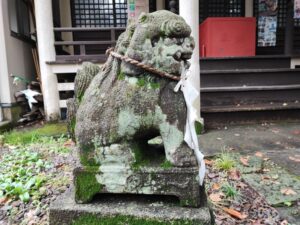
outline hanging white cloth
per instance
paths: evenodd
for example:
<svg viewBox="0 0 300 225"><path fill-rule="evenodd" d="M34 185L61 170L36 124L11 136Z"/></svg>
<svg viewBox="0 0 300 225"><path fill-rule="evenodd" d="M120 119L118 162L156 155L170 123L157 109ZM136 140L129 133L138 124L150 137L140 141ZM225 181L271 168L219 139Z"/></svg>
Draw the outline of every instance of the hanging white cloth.
<svg viewBox="0 0 300 225"><path fill-rule="evenodd" d="M181 79L173 90L177 93L180 88L183 93L187 108L187 117L185 131L184 140L192 150L193 148L199 167L199 180L201 187L204 181L205 173L206 169L205 168L204 156L201 152L199 147L197 135L195 127L195 122L199 122L199 123L203 124L203 122L197 115L197 109L193 106L198 104L193 103L199 99L200 92L194 86L191 81L190 71L184 68L181 74Z"/></svg>
<svg viewBox="0 0 300 225"><path fill-rule="evenodd" d="M30 109L32 109L32 105L33 103L37 103L37 100L33 97L39 95L40 95L42 94L36 91L34 91L30 89L25 89L27 90L19 91L24 94L27 100L30 107Z"/></svg>

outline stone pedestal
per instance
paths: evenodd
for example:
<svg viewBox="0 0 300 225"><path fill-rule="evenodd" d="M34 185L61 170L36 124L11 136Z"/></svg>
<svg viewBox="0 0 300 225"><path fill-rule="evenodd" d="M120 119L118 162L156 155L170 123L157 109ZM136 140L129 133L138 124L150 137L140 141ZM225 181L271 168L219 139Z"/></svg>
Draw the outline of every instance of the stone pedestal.
<svg viewBox="0 0 300 225"><path fill-rule="evenodd" d="M208 225L213 224L210 211L207 207L197 208L180 207L177 202L169 201L162 201L158 199L150 199L143 196L137 197L139 196L117 195L106 195L94 200L92 203L86 204L77 204L74 199L74 191L71 189L64 194L51 204L49 217L50 219L50 225L67 225L110 224L134 224L165 225L174 224L179 225L187 224Z"/></svg>
<svg viewBox="0 0 300 225"><path fill-rule="evenodd" d="M180 206L199 207L201 206L201 201L205 200L205 194L201 195L198 177L198 168L174 168L148 167L144 167L136 171L134 170L125 170L119 171L112 168L109 173L105 173L101 172L97 169L85 168L81 167L74 170L75 200L78 203L89 203L97 193L101 198L101 193L122 194L151 195L161 195L174 196L178 198ZM104 185L105 179L109 180L109 184ZM126 173L119 174L126 171Z"/></svg>

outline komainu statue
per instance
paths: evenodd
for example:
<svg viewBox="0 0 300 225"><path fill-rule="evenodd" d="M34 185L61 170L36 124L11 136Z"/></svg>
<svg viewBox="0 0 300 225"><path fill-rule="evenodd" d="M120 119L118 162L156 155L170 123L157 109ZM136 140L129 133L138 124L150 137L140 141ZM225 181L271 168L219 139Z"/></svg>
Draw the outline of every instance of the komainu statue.
<svg viewBox="0 0 300 225"><path fill-rule="evenodd" d="M200 201L199 184L197 169L197 162L193 152L184 141L184 133L187 114L187 110L183 94L179 92L174 92L177 81L148 72L141 68L109 55L106 63L99 70L92 64L85 64L76 78L75 99L69 102L73 115L68 116L72 119L71 125L74 129L76 141L79 151L81 166L74 170L75 198L78 203L88 203L96 193L121 193L140 194L173 195L178 197L182 205L191 206L199 206ZM113 51L123 56L133 59L153 68L179 77L183 69L187 69L190 65L188 61L191 57L194 47L194 39L190 36L191 30L182 17L165 10L141 15L136 23L129 24L125 32L121 34Z"/></svg>

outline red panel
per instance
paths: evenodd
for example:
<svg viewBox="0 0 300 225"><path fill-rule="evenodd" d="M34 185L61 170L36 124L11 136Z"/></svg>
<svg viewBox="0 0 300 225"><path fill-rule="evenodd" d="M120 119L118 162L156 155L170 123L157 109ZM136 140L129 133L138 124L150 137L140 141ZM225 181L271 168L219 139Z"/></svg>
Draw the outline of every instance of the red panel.
<svg viewBox="0 0 300 225"><path fill-rule="evenodd" d="M222 57L245 56L255 56L256 42L256 19L251 17L210 17L205 20L200 26L200 53L201 57Z"/></svg>

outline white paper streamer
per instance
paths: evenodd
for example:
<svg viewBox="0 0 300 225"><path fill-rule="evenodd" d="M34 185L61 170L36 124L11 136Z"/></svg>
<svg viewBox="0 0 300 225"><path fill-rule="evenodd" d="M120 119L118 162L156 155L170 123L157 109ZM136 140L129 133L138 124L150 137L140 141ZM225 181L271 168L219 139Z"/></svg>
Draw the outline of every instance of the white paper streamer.
<svg viewBox="0 0 300 225"><path fill-rule="evenodd" d="M199 95L200 95L199 90L196 89L191 82L189 78L190 78L190 71L186 69L183 67L184 68L181 74L181 79L173 90L177 93L180 88L184 96L187 108L187 116L184 139L185 141L192 150L193 148L199 167L199 180L201 187L202 185L204 180L205 174L206 169L205 168L204 156L201 152L199 147L197 135L195 127L195 122L197 121L203 124L203 121L199 121L199 119L197 115L197 111L193 105L193 102L198 99Z"/></svg>
<svg viewBox="0 0 300 225"><path fill-rule="evenodd" d="M19 91L24 94L27 100L30 107L30 109L32 109L32 105L33 103L37 103L37 102L34 98L34 96L41 95L41 93L34 91L30 89L25 89L27 90Z"/></svg>

